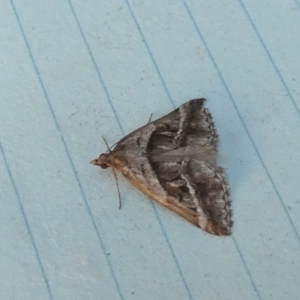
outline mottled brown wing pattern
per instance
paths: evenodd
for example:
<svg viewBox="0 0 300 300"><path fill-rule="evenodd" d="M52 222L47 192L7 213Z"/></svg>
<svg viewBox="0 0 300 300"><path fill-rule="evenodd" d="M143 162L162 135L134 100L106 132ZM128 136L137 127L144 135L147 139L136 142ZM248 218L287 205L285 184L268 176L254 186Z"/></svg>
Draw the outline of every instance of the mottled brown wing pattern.
<svg viewBox="0 0 300 300"><path fill-rule="evenodd" d="M157 127L150 137L147 149L147 153L149 162L161 185L171 197L172 201L176 201L178 206L188 208L193 212L197 211L199 219L196 225L205 230L213 234L226 235L230 234L231 223L231 216L229 194L229 187L226 180L224 170L216 165L216 156L218 137L211 115L208 110L203 107L204 99L196 99L188 102L170 114L155 122ZM186 151L187 147L192 150Z"/></svg>
<svg viewBox="0 0 300 300"><path fill-rule="evenodd" d="M199 214L199 226L207 231L211 233L222 235L229 235L231 232L232 221L231 220L231 214L229 192L229 188L223 168L211 165L203 161L195 160L191 160L186 163L186 174L182 174L186 179L186 184L195 203ZM201 218L200 216L203 211L205 217Z"/></svg>
<svg viewBox="0 0 300 300"><path fill-rule="evenodd" d="M232 225L229 195L229 187L227 183L223 169L219 167L209 165L208 163L194 159L189 160L178 161L177 168L172 165L172 172L167 171L171 166L166 162L157 164L152 162L152 167L157 171L159 181L162 186L172 198L171 202L177 202L177 206L188 208L193 212L197 211L198 215L198 221L195 225L213 234L222 235L229 235L231 226Z"/></svg>
<svg viewBox="0 0 300 300"><path fill-rule="evenodd" d="M218 136L210 113L204 106L205 99L194 99L184 104L169 114L151 123L158 127L151 136L148 145L148 153L153 154L160 154L172 150L191 145L196 146L203 146L215 151L217 150Z"/></svg>

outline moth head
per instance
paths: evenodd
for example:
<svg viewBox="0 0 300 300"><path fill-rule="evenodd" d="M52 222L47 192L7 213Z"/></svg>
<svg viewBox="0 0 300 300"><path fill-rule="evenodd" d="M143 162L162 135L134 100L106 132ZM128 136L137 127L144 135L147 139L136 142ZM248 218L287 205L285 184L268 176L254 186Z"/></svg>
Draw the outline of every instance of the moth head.
<svg viewBox="0 0 300 300"><path fill-rule="evenodd" d="M109 154L101 154L98 158L91 161L90 163L94 165L100 166L103 169L105 169L111 166L111 163Z"/></svg>

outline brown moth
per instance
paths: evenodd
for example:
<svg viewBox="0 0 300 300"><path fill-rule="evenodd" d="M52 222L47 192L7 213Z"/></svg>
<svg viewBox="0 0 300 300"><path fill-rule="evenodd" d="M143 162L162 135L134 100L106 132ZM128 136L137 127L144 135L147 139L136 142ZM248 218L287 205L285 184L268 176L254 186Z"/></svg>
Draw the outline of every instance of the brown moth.
<svg viewBox="0 0 300 300"><path fill-rule="evenodd" d="M232 225L229 192L229 188L224 169L218 166L216 161L218 140L218 136L210 113L204 106L205 99L195 99L185 103L171 113L136 130L121 139L114 148L91 162L103 168L112 167L122 172L125 177L138 189L162 205L173 211L198 227L212 234L219 235L230 235Z"/></svg>

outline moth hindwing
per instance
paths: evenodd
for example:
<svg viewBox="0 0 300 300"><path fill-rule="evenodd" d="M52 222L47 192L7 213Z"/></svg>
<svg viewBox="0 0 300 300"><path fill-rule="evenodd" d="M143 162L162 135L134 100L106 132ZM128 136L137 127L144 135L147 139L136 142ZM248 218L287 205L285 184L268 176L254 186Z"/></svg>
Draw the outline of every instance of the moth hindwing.
<svg viewBox="0 0 300 300"><path fill-rule="evenodd" d="M205 98L188 101L171 113L132 132L120 140L113 149L93 160L93 164L105 168L111 166L122 172L125 177L136 187L148 196L202 229L212 234L219 235L230 235L232 225L228 182L223 168L217 165L216 158L217 154L218 136L210 113L204 106Z"/></svg>

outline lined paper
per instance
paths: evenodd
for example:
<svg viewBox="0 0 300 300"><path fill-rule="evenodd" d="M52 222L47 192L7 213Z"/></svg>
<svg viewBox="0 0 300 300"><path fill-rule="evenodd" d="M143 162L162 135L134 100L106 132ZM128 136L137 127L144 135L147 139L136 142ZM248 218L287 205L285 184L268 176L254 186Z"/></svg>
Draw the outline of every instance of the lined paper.
<svg viewBox="0 0 300 300"><path fill-rule="evenodd" d="M48 299L52 300L101 299L186 299L190 300L207 299L298 299L300 279L300 192L299 188L300 168L300 62L299 58L300 4L298 0L172 1L168 0L138 1L121 0L84 2L76 0L33 1L1 0L0 147L1 208L0 213L0 299ZM145 124L152 112L154 119L163 116L189 99L206 97L220 135L220 164L226 168L231 187L234 224L232 236L223 238L206 234L153 202L134 188L120 175L119 181L122 198L122 209L118 210L118 197L112 172L97 169L88 162L107 150L101 135L112 145L129 132Z"/></svg>

